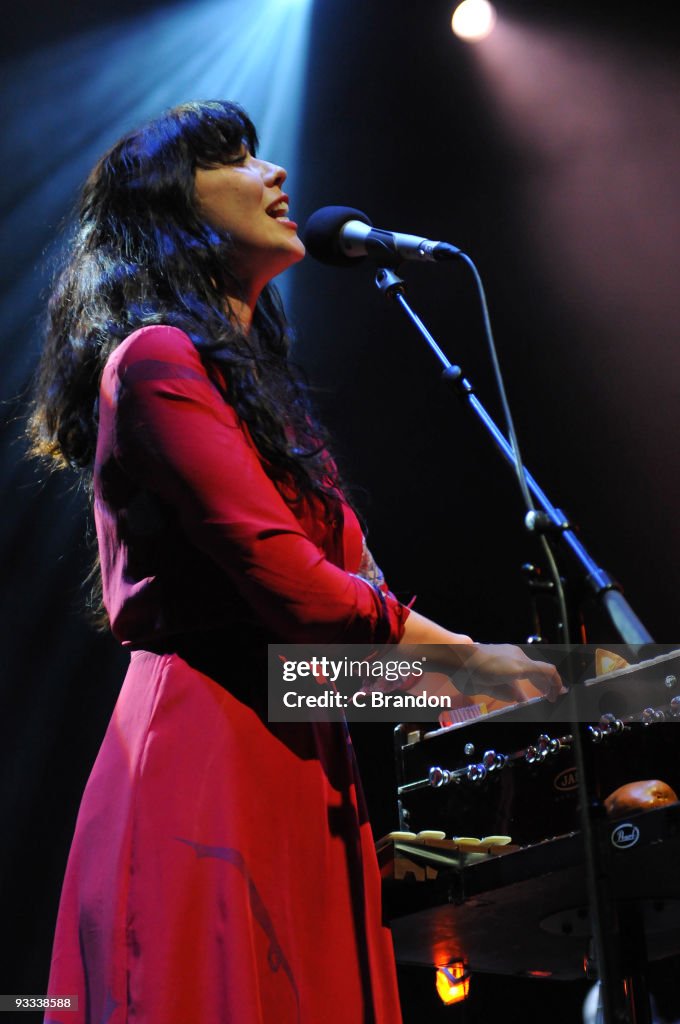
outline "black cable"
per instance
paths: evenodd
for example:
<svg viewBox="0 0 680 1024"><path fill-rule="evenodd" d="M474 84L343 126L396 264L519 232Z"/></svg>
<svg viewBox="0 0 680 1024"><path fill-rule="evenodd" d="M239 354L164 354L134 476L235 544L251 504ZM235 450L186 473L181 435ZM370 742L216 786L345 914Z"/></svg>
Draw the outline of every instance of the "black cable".
<svg viewBox="0 0 680 1024"><path fill-rule="evenodd" d="M535 512L535 506L527 483L525 470L510 408L495 344L489 311L484 287L479 273L473 260L465 253L461 251L458 255L472 271L480 302L485 335L502 407L510 444L512 448L517 479L527 513ZM540 541L552 579L561 621L560 625L562 641L565 645L570 645L570 632L565 593L554 553L545 534L540 534Z"/></svg>

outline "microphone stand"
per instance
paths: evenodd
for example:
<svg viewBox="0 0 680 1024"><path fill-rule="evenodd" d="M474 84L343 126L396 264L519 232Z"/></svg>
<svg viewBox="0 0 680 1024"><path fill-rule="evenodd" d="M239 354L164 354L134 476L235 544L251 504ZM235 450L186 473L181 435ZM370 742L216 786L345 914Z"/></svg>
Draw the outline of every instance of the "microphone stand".
<svg viewBox="0 0 680 1024"><path fill-rule="evenodd" d="M622 972L620 949L615 937L620 931L617 906L611 890L608 851L596 813L602 806L591 802L586 776L586 761L578 714L575 709L572 729L579 795L579 806L593 937L600 983L605 1024L646 1024L650 1020L648 1000L646 1008L633 998ZM652 637L629 605L613 578L597 564L574 534L563 512L553 505L530 473L524 467L523 472L527 487L542 510L528 513L525 522L528 529L540 534L561 536L581 565L588 585L604 606L622 641L631 645L652 643ZM451 363L405 297L405 282L388 266L377 269L375 284L383 294L394 299L425 340L444 368L442 377L477 415L506 461L517 470L518 462L513 447L474 393L473 388L460 366Z"/></svg>
<svg viewBox="0 0 680 1024"><path fill-rule="evenodd" d="M615 580L603 569L598 566L574 533L563 512L554 506L529 471L525 469L524 473L528 488L542 511L529 513L525 522L529 530L536 533L560 535L582 567L588 586L604 606L622 642L632 646L653 643L653 638L628 603ZM405 283L391 268L380 267L376 275L376 285L382 293L395 300L430 347L444 368L442 377L466 402L486 428L499 451L510 465L516 469L516 459L512 446L474 393L473 386L465 376L460 366L451 363L405 297Z"/></svg>

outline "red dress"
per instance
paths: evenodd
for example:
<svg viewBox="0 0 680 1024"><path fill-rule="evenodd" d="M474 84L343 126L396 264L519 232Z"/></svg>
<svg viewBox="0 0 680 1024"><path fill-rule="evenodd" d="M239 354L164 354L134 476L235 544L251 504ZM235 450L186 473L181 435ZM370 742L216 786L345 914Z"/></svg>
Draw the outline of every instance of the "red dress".
<svg viewBox="0 0 680 1024"><path fill-rule="evenodd" d="M253 444L209 376L189 338L176 328L158 326L140 329L117 349L107 364L101 388L95 480L95 511L107 608L116 638L132 649L130 668L82 801L62 892L48 993L79 996L79 1013L49 1011L49 1024L395 1024L401 1020L389 932L381 925L379 876L346 727L336 724L268 724L266 714L266 641L365 643L397 641L408 612L394 597L358 577L363 541L355 516L341 501L332 517L307 503L292 510L265 473Z"/></svg>

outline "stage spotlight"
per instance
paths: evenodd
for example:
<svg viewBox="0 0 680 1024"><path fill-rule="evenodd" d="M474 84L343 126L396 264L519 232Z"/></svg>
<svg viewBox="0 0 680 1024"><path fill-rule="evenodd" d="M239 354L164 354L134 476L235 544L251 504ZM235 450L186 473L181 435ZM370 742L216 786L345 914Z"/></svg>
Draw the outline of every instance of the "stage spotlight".
<svg viewBox="0 0 680 1024"><path fill-rule="evenodd" d="M485 38L491 33L496 21L496 12L489 0L464 0L454 11L451 22L452 31L459 37L469 42L475 42Z"/></svg>
<svg viewBox="0 0 680 1024"><path fill-rule="evenodd" d="M5 65L3 82L6 113L0 147L6 163L22 167L22 174L4 175L0 183L0 205L5 230L0 245L0 258L13 267L0 289L0 319L4 337L23 337L50 273L43 252L95 159L122 134L167 107L198 98L230 98L240 101L258 127L261 153L287 168L295 196L299 133L305 96L308 43L314 0L187 0L162 7L145 4L137 15L67 36ZM36 357L28 346L6 343L3 385L27 379ZM276 281L281 291L288 291L288 271ZM35 140L40 138L45 157L35 160Z"/></svg>

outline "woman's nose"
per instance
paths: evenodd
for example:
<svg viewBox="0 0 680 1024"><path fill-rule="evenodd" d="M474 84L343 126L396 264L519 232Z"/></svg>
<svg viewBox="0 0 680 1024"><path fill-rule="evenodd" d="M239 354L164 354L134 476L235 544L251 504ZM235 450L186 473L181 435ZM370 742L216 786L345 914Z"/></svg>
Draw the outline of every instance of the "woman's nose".
<svg viewBox="0 0 680 1024"><path fill-rule="evenodd" d="M287 172L283 167L266 161L262 161L265 169L264 172L264 177L265 183L269 186L277 185L281 186L287 177Z"/></svg>

